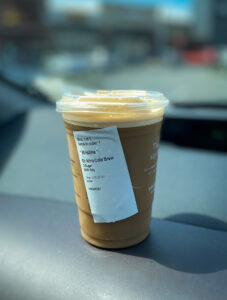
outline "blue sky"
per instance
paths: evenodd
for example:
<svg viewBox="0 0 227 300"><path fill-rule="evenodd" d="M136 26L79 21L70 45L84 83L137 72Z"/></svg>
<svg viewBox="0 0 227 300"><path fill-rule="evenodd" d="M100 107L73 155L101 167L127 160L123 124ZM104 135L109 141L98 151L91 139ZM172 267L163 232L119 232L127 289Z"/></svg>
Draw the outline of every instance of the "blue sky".
<svg viewBox="0 0 227 300"><path fill-rule="evenodd" d="M103 2L115 3L119 3L132 4L142 6L149 6L155 4L161 4L173 6L178 6L182 8L189 9L190 9L192 4L193 0L103 0Z"/></svg>
<svg viewBox="0 0 227 300"><path fill-rule="evenodd" d="M150 6L156 4L161 4L171 6L173 6L186 9L191 9L192 4L194 0L100 0L107 3L116 3L129 4L140 6ZM67 2L71 2L71 3L75 1L76 2L77 0L49 0L49 2L55 3L59 3L64 4L64 1ZM93 0L81 0L77 2L91 2L95 0Z"/></svg>

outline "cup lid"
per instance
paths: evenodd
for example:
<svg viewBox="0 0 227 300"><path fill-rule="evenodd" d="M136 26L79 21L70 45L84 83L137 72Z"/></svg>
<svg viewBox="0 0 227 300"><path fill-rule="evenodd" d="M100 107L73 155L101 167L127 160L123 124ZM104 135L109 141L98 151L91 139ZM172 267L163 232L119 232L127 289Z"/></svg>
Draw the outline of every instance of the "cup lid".
<svg viewBox="0 0 227 300"><path fill-rule="evenodd" d="M160 109L165 107L169 102L167 98L161 93L156 91L134 90L103 90L84 92L80 92L76 91L71 88L63 94L62 98L58 102L57 100L56 108L58 112L70 112L103 113L103 112L107 113L115 114L115 113L119 114L121 111L125 113L126 110L133 111L134 113L144 111L151 111L158 108Z"/></svg>

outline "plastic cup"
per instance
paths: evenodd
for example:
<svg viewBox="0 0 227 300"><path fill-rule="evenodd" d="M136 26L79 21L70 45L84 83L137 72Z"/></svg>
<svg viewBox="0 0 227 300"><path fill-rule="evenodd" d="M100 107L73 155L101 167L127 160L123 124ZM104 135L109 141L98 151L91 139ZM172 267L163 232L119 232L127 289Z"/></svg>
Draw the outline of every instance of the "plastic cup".
<svg viewBox="0 0 227 300"><path fill-rule="evenodd" d="M153 200L160 133L165 107L169 101L159 92L126 90L128 91L100 91L78 95L72 91L63 95L61 100L57 102L57 111L62 113L67 136L73 178L82 236L89 243L102 248L122 248L134 245L142 241L148 236L150 228L152 204ZM98 129L110 130L118 134L120 139L120 146L109 147L107 152L114 152L114 157L105 154L105 132L99 149L100 140L96 140L99 133L103 134L102 130ZM90 182L91 178L95 178L93 184L98 183L100 190L92 190ZM98 163L97 157L112 159L112 162ZM119 162L126 162L127 171L122 169L118 166ZM108 216L105 216L100 205L105 207L105 213L117 221L108 221ZM82 153L89 154L92 159L86 160ZM101 216L97 216L91 208L96 211L97 204L97 212L102 211ZM131 215L127 217L127 204L131 210ZM100 169L103 165L104 177L100 176ZM89 152L86 147L91 147ZM95 148L89 145L95 144ZM76 140L75 135L81 142ZM89 143L83 141L88 139ZM85 163L91 161L90 165ZM94 175L96 171L99 176ZM137 209L135 213L135 202ZM117 148L122 148L123 152ZM124 184L128 185L124 189Z"/></svg>

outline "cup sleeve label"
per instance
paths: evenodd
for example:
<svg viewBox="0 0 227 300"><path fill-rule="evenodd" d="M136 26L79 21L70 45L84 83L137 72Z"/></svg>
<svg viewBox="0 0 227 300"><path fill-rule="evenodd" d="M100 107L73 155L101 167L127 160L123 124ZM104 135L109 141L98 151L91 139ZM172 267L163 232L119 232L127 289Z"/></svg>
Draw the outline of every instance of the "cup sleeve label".
<svg viewBox="0 0 227 300"><path fill-rule="evenodd" d="M118 132L117 127L115 126L106 128L84 131L73 131L83 176L92 215L95 223L109 223L118 221L129 217L139 212L138 211L130 177L121 143Z"/></svg>

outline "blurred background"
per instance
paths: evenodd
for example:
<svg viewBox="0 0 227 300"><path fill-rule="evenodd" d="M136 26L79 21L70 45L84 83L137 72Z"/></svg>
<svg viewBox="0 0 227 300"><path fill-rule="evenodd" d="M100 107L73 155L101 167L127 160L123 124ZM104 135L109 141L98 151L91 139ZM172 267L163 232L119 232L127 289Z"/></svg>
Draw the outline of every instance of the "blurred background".
<svg viewBox="0 0 227 300"><path fill-rule="evenodd" d="M73 201L73 191L69 164L65 166L68 159L63 125L59 116L55 112L55 102L60 96L63 88L67 85L73 85L79 89L144 89L162 91L170 100L163 128L157 184L157 197L160 204L153 212L160 218L179 212L192 212L226 221L226 190L223 184L227 171L227 13L227 0L33 0L0 0L0 137L1 141L0 178L0 192L42 197ZM165 201L172 191L173 186L174 190L172 206ZM174 167L175 172L164 192L163 187L168 181ZM192 216L180 220L192 222ZM224 222L219 228L226 228Z"/></svg>
<svg viewBox="0 0 227 300"><path fill-rule="evenodd" d="M32 85L45 94L50 100L54 101L60 97L61 87L67 83L88 87L114 89L120 88L155 89L163 91L173 103L226 105L227 79L227 2L223 0L73 0L0 0L0 66L1 76L19 85Z"/></svg>

